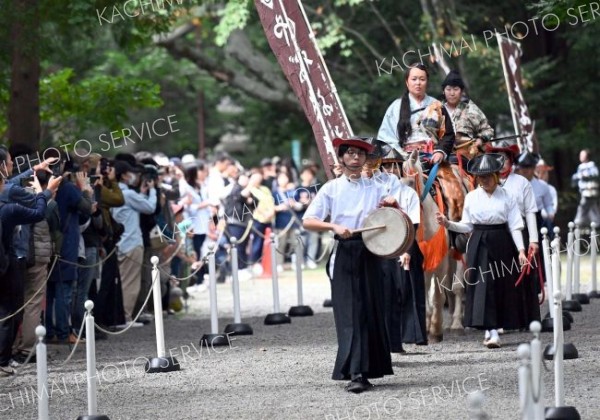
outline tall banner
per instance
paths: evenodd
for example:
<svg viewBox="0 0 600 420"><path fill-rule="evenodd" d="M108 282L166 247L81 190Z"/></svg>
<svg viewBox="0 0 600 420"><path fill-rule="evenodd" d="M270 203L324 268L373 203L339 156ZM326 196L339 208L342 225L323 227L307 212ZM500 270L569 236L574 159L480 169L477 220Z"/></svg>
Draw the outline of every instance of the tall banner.
<svg viewBox="0 0 600 420"><path fill-rule="evenodd" d="M301 105L313 131L321 159L328 177L332 176L330 169L337 159L332 143L333 138L352 135L352 131L334 85L319 49L305 14L300 0L255 0L255 4L269 44Z"/></svg>
<svg viewBox="0 0 600 420"><path fill-rule="evenodd" d="M515 127L515 134L520 135L519 141L519 145L522 151L526 150L537 153L539 151L538 142L535 132L535 125L530 116L523 94L522 76L520 66L520 59L522 55L520 44L496 33L507 89L514 127Z"/></svg>

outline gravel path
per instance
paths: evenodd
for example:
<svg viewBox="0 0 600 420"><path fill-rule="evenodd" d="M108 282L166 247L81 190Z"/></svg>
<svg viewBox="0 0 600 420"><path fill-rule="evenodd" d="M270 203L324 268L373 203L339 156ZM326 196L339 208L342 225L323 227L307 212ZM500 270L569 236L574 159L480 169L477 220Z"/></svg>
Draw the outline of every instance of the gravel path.
<svg viewBox="0 0 600 420"><path fill-rule="evenodd" d="M481 332L447 333L443 343L423 347L407 346L408 355L392 355L395 375L374 381L376 388L359 396L344 392L345 382L332 381L330 377L336 352L335 332L331 310L322 307L322 300L329 295L329 287L323 269L306 271L305 302L315 310L315 317L293 318L291 325L263 326L264 315L272 311L271 281L259 279L241 283L243 321L253 325L254 336L235 337L230 347L200 347L198 341L209 329L208 292L198 293L190 300L187 314L168 317L165 321L167 346L180 363L181 371L164 374L144 374L143 369L145 358L156 353L153 325L131 330L124 335L97 342L98 390L98 411L113 420L202 419L468 419L466 394L482 388L486 398L484 409L494 419L518 419L517 350L518 344L531 339L531 333L513 333L502 336L502 349L489 350L481 346ZM565 333L566 340L576 343L581 358L565 362L565 385L566 403L577 407L583 419L600 419L598 400L600 385L600 336L597 331L600 318L600 301L596 300L575 315L574 329ZM50 346L50 419L74 419L86 413L85 353L83 345L68 364L62 365L68 354L67 347ZM0 379L0 419L37 419L37 409L33 391L36 387L35 364L20 369L17 379ZM284 311L296 302L296 288L293 272L285 272L280 281L281 307ZM220 328L231 322L232 312L231 288L229 284L219 285ZM543 373L546 405L552 405L554 392L553 365L547 364L549 370ZM544 345L551 341L551 334L542 334Z"/></svg>

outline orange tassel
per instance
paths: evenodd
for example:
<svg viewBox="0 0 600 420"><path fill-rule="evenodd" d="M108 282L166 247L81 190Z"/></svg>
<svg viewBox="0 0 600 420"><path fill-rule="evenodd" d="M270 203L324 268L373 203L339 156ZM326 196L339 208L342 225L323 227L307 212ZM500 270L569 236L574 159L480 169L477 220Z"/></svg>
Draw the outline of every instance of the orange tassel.
<svg viewBox="0 0 600 420"><path fill-rule="evenodd" d="M434 236L428 241L419 241L418 244L421 251L424 257L423 267L424 271L430 272L437 268L448 251L445 229L440 226ZM419 227L420 230L422 224Z"/></svg>

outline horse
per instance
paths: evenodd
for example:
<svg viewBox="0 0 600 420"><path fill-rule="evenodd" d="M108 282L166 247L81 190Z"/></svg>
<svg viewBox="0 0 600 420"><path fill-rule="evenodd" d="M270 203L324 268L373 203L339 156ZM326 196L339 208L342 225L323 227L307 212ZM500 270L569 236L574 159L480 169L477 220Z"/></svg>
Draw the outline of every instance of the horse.
<svg viewBox="0 0 600 420"><path fill-rule="evenodd" d="M437 223L435 215L438 211L444 212L441 190L437 190L437 202L428 192L421 203L422 212L421 221L417 235L420 249L424 256L425 289L428 297L426 301L426 323L429 341L435 343L443 340L443 311L445 299L449 298L449 308L452 315L450 330L463 330L462 320L464 309L463 303L464 289L464 283L460 280L464 271L464 263L461 255L456 252L450 245L451 238L447 229ZM415 189L421 197L424 190L424 177L417 150L413 151L403 165L405 177L403 181ZM450 206L454 206L450 212L455 218L462 213L462 207L464 200L464 194L455 194L450 201ZM434 277L437 283L433 282Z"/></svg>

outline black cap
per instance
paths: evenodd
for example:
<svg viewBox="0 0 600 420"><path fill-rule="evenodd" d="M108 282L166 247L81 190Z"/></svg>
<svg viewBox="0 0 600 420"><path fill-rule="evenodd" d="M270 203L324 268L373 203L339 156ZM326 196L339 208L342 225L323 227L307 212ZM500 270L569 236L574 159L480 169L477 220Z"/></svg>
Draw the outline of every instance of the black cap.
<svg viewBox="0 0 600 420"><path fill-rule="evenodd" d="M128 172L132 172L134 170L133 169L129 163L123 160L115 160L112 166L114 167L117 180L120 180L121 175L122 175Z"/></svg>
<svg viewBox="0 0 600 420"><path fill-rule="evenodd" d="M492 153L477 156L469 161L467 165L467 171L472 174L477 176L480 175L485 175L492 174L498 172L503 168L504 162L504 156L500 154Z"/></svg>
<svg viewBox="0 0 600 420"><path fill-rule="evenodd" d="M532 153L528 151L526 151L519 155L519 156L517 160L516 165L521 168L535 168L539 160L539 155Z"/></svg>
<svg viewBox="0 0 600 420"><path fill-rule="evenodd" d="M455 86L461 88L459 89L464 89L464 83L460 75L457 71L453 70L448 73L446 77L442 83L442 89L443 89L447 86Z"/></svg>

